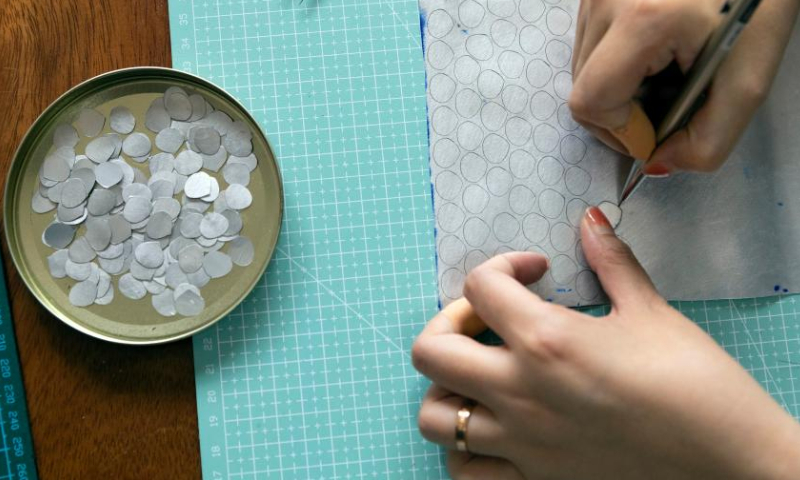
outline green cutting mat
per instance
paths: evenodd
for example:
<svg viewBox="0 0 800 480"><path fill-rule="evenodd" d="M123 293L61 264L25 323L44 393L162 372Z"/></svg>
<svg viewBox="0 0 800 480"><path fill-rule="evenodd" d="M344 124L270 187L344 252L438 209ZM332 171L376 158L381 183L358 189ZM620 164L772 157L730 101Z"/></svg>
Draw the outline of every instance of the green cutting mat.
<svg viewBox="0 0 800 480"><path fill-rule="evenodd" d="M447 478L439 449L422 441L416 429L416 411L427 384L413 372L408 354L413 338L437 308L434 239L428 157L424 72L417 0L282 0L169 0L174 67L197 73L228 90L247 106L270 137L282 169L286 195L285 217L278 249L266 275L252 295L223 322L195 337L195 361L203 473L206 479ZM795 297L756 300L682 303L677 306L710 332L794 415L800 417L800 307Z"/></svg>

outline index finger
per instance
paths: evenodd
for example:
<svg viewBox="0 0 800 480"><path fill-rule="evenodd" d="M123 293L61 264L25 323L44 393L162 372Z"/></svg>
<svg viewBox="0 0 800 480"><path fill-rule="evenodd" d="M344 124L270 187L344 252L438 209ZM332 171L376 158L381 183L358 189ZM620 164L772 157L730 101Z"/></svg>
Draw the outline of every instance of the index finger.
<svg viewBox="0 0 800 480"><path fill-rule="evenodd" d="M473 270L467 277L464 288L464 296L470 303L479 317L508 344L513 344L519 339L525 338L530 335L532 329L529 320L550 311L549 304L530 291L525 285L539 281L548 268L548 261L544 256L534 253L514 252L494 257Z"/></svg>
<svg viewBox="0 0 800 480"><path fill-rule="evenodd" d="M460 299L447 306L429 322L415 341L412 350L412 361L416 369L435 383L455 393L490 404L492 392L503 390L507 385L509 372L513 371L513 363L507 350L482 344L471 337L486 329L466 299Z"/></svg>

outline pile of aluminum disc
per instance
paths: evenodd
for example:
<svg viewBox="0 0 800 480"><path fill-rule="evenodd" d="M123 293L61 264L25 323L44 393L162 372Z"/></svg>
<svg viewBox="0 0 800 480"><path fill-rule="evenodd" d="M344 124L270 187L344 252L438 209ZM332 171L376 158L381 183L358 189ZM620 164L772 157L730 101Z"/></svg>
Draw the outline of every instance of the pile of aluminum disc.
<svg viewBox="0 0 800 480"><path fill-rule="evenodd" d="M73 125L62 124L54 131L52 152L45 159L39 172L39 187L32 198L32 209L39 214L54 214L54 220L42 233L42 242L55 250L47 259L51 275L57 279L68 277L76 281L69 291L69 301L77 307L112 304L116 287L123 296L139 301L149 295L154 309L163 316L194 316L201 313L206 305L201 289L212 280L229 274L235 264L244 268L254 260L253 242L240 234L243 228L242 212L253 202L248 184L257 164L252 145L252 131L244 124L213 108L200 94L190 94L174 86L152 102L145 115L143 126L123 104L112 108L108 118L94 109L83 109ZM92 138L81 153L76 151L81 135ZM101 135L107 122L112 132Z"/></svg>

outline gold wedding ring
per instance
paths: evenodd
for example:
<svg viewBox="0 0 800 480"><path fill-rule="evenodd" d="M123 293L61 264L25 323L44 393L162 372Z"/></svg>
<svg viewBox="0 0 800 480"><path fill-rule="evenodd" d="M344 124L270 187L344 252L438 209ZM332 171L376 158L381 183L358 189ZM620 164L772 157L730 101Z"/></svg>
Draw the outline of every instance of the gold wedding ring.
<svg viewBox="0 0 800 480"><path fill-rule="evenodd" d="M468 425L474 408L476 404L471 400L466 400L457 413L455 432L456 447L459 452L468 452L467 435Z"/></svg>

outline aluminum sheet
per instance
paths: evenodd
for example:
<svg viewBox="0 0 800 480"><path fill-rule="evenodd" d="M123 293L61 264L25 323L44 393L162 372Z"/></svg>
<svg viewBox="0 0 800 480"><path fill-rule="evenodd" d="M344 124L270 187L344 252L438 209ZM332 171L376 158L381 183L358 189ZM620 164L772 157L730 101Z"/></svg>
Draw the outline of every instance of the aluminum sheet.
<svg viewBox="0 0 800 480"><path fill-rule="evenodd" d="M431 166L436 222L440 298L446 303L460 296L465 274L487 258L509 250L539 251L551 258L552 270L532 290L553 301L570 306L604 303L605 299L581 252L577 226L584 207L617 200L631 162L608 149L571 120L566 103L571 86L570 59L579 2L563 0L554 5L543 1L477 0L421 0L426 61ZM618 232L631 246L665 297L678 300L750 297L800 291L800 204L799 138L794 131L800 119L800 94L792 83L800 72L800 43L796 34L769 100L758 113L731 158L721 170L712 175L680 174L671 178L649 180L625 202Z"/></svg>

